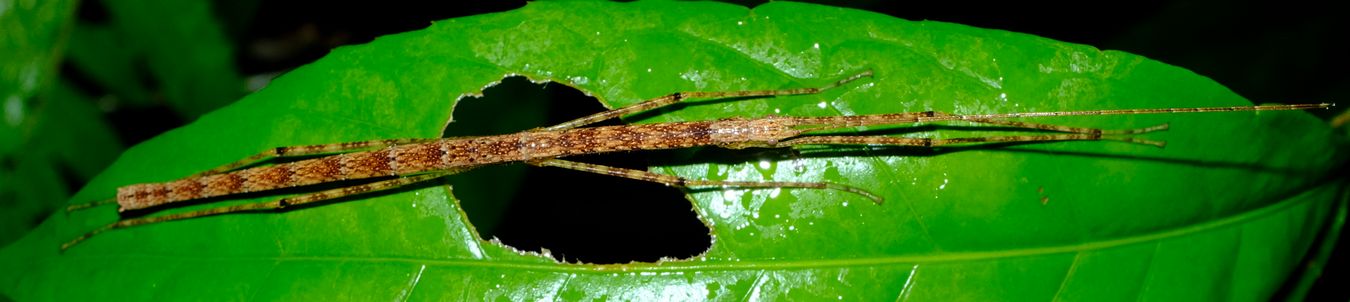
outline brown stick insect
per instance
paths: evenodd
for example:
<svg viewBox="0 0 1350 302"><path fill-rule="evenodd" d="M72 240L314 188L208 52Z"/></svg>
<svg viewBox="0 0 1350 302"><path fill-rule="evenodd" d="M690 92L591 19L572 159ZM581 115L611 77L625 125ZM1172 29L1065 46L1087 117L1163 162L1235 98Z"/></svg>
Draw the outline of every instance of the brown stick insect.
<svg viewBox="0 0 1350 302"><path fill-rule="evenodd" d="M277 148L175 181L126 185L119 188L115 199L68 206L68 212L117 202L120 212L156 208L184 201L358 179L384 178L370 183L254 203L220 207L159 216L125 218L89 232L60 246L63 251L93 236L114 229L230 213L271 211L340 197L389 189L426 181L488 165L522 162L539 167L554 167L640 180L687 188L801 188L834 190L854 194L881 204L883 198L864 189L830 182L728 181L688 179L670 175L570 161L560 158L579 155L638 150L653 150L713 146L736 149L747 148L782 148L807 145L873 145L927 147L988 143L1109 140L1162 147L1164 142L1137 138L1133 135L1166 130L1167 124L1134 129L1106 130L1015 121L1007 119L1056 116L1112 115L1167 113L1328 109L1332 104L1308 104L1183 108L1094 110L960 115L929 111L921 112L823 117L772 116L756 118L733 117L719 120L588 127L584 126L697 98L731 98L814 94L872 76L869 70L820 87L768 90L709 92L678 92L543 128L502 135L432 139L393 139ZM937 139L868 135L813 134L824 131L864 126L912 124L941 121L960 121L1055 134L993 136ZM270 158L333 154L329 156L251 168L239 169Z"/></svg>

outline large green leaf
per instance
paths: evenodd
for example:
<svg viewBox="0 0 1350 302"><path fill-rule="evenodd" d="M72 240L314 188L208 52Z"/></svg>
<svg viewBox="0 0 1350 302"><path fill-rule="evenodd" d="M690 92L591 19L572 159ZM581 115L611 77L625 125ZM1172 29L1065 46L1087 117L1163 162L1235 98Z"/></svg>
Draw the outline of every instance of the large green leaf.
<svg viewBox="0 0 1350 302"><path fill-rule="evenodd" d="M461 211L449 187L437 184L277 214L222 216L113 231L60 255L58 244L117 218L111 207L52 217L30 235L0 252L0 289L19 300L95 298L292 300L415 298L425 300L472 299L838 299L1089 300L1112 299L1262 300L1274 295L1308 252L1345 212L1341 180L1328 177L1328 170L1343 161L1340 139L1318 120L1299 111L1062 118L1042 120L1076 126L1127 128L1170 123L1173 130L1149 136L1170 142L1166 149L1110 142L1077 142L989 148L850 148L808 152L798 157L725 164L697 156L657 171L702 179L830 181L858 186L886 196L888 203L877 206L853 195L813 190L701 191L689 195L716 238L708 252L693 259L619 265L562 264L480 239ZM173 179L243 157L269 147L395 137L438 137L455 101L513 73L563 83L591 93L613 107L676 91L786 88L819 85L868 68L877 72L873 79L817 95L718 102L665 111L635 122L660 122L774 114L825 116L933 110L968 113L1087 109L1241 105L1250 103L1204 77L1141 57L1018 34L933 22L910 22L864 12L776 1L753 10L717 3L536 3L517 11L444 21L422 31L384 37L368 45L338 49L324 59L279 78L269 88L132 149L76 196L75 201L108 198L119 185ZM989 134L943 128L938 137Z"/></svg>

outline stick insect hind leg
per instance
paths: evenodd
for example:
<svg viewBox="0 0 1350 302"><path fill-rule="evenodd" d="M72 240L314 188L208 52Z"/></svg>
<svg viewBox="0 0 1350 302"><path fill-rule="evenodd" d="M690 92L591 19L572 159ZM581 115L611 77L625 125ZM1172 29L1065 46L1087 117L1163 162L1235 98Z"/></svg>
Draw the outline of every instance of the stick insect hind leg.
<svg viewBox="0 0 1350 302"><path fill-rule="evenodd" d="M445 171L402 177L353 186L282 198L270 201L251 203L230 206L218 207L159 216L124 219L86 233L62 245L60 250L64 251L85 240L101 233L112 230L149 224L241 212L259 212L285 209L289 207L366 193L393 189L450 175L462 171Z"/></svg>

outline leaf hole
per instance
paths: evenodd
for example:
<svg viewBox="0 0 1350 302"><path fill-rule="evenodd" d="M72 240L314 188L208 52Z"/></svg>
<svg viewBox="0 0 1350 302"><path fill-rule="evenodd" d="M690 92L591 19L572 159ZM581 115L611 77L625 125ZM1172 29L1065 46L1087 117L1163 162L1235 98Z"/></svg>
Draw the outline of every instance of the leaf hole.
<svg viewBox="0 0 1350 302"><path fill-rule="evenodd" d="M657 261L661 259L685 259L701 254L711 246L710 230L697 217L691 204L680 190L658 184L557 168L532 167L521 163L480 168L449 177L455 196L482 237L495 238L507 245L523 251L541 252L545 250L558 261L603 264ZM447 126L445 136L468 136L512 133L555 124L606 110L597 100L572 87L552 82L536 84L522 77L508 77L499 84L484 90L481 98L466 97L456 105L453 121ZM575 161L641 170L647 170L648 161L654 157L669 156L668 152L644 152L567 157ZM616 120L590 126L622 124Z"/></svg>

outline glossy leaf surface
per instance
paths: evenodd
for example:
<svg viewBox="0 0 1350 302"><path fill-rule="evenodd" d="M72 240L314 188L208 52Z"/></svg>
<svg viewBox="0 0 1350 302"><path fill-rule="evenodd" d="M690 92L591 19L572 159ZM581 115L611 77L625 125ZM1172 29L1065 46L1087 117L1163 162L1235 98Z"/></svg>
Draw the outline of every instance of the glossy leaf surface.
<svg viewBox="0 0 1350 302"><path fill-rule="evenodd" d="M1263 300L1275 293L1334 219L1344 216L1344 193L1326 169L1342 162L1340 140L1320 121L1300 111L1059 118L1038 121L1077 126L1123 129L1170 123L1171 130L1148 137L1168 141L1166 149L1111 142L1079 142L975 148L835 148L723 165L699 161L655 170L700 179L831 181L866 188L887 198L882 206L838 192L802 190L698 191L689 196L716 239L708 253L693 259L622 265L562 264L480 239L461 211L449 187L437 184L277 214L220 216L109 232L60 255L59 242L117 219L111 207L52 217L28 237L1 252L0 290L19 300L78 300L82 298L303 300L411 298L421 300L641 299L798 300L811 299L1024 300ZM437 137L454 110L453 102L513 73L574 86L615 107L678 91L715 91L816 86L870 68L876 77L817 95L696 104L631 121L642 123L769 115L831 116L932 110L965 113L1246 105L1250 103L1202 76L1141 57L1018 34L935 22L911 22L858 11L776 1L753 9L714 3L607 3L537 2L517 11L443 21L424 30L384 37L366 45L345 48L276 80L272 86L186 126L135 147L75 197L76 202L109 197L118 185L175 179L273 147L399 137ZM995 133L954 123L916 136L961 137Z"/></svg>

